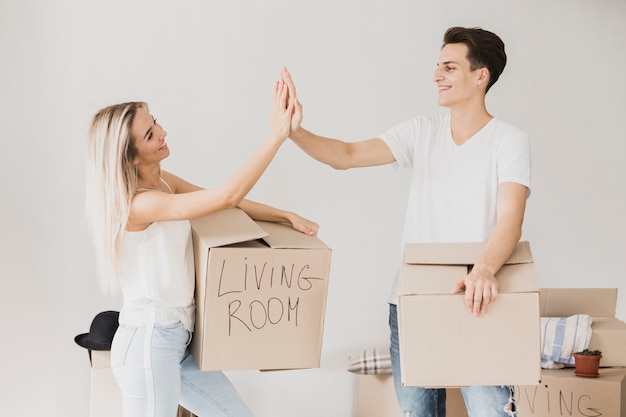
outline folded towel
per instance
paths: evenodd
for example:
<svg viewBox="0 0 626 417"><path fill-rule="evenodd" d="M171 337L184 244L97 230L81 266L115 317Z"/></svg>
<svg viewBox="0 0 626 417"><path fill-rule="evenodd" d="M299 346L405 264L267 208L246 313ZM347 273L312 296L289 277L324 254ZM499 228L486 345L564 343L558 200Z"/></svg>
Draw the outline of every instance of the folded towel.
<svg viewBox="0 0 626 417"><path fill-rule="evenodd" d="M361 374L385 374L392 373L392 369L389 348L377 348L375 349L368 349L361 351L356 354L349 357L348 371Z"/></svg>
<svg viewBox="0 0 626 417"><path fill-rule="evenodd" d="M591 327L592 319L589 315L581 314L565 317L567 318L541 317L541 337L542 341L541 358L541 367L545 369L558 369L562 368L567 364L574 364L574 359L571 354L582 350L588 348L592 332Z"/></svg>

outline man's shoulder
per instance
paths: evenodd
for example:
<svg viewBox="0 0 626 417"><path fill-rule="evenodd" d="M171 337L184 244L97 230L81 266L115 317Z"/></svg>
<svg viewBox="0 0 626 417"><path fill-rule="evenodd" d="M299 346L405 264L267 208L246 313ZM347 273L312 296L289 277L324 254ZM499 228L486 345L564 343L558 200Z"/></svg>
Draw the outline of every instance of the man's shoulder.
<svg viewBox="0 0 626 417"><path fill-rule="evenodd" d="M450 118L448 113L440 113L442 114L426 115L418 115L414 116L395 125L394 128L399 128L408 129L420 131L426 128L431 128L446 127L450 125Z"/></svg>
<svg viewBox="0 0 626 417"><path fill-rule="evenodd" d="M527 133L515 125L513 124L498 118L494 118L494 125L498 135L527 135Z"/></svg>

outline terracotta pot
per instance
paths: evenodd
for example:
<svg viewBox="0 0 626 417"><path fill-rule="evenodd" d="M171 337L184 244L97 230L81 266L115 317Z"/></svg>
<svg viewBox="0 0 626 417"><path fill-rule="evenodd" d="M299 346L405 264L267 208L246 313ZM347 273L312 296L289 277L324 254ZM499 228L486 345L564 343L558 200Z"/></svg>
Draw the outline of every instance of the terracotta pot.
<svg viewBox="0 0 626 417"><path fill-rule="evenodd" d="M575 359L575 375L582 377L598 377L599 373L598 372L600 360L602 357L602 355L585 355L574 353L573 355Z"/></svg>

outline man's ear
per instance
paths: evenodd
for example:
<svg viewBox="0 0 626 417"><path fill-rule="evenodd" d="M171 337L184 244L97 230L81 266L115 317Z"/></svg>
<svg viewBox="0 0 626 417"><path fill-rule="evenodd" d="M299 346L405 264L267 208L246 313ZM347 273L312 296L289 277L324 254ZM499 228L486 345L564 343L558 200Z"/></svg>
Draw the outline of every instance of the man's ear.
<svg viewBox="0 0 626 417"><path fill-rule="evenodd" d="M489 71L487 67L483 67L479 69L479 74L477 80L477 85L482 86L482 85L486 85L489 81L490 75Z"/></svg>

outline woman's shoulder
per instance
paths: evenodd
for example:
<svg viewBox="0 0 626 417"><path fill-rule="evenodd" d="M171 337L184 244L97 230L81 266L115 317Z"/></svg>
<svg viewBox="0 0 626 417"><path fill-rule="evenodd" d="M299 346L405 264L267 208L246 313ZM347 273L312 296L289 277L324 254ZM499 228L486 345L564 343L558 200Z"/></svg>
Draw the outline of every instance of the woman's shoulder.
<svg viewBox="0 0 626 417"><path fill-rule="evenodd" d="M194 191L201 190L202 187L197 186L186 181L180 177L168 171L161 170L161 177L163 181L167 184L174 194L176 194Z"/></svg>

